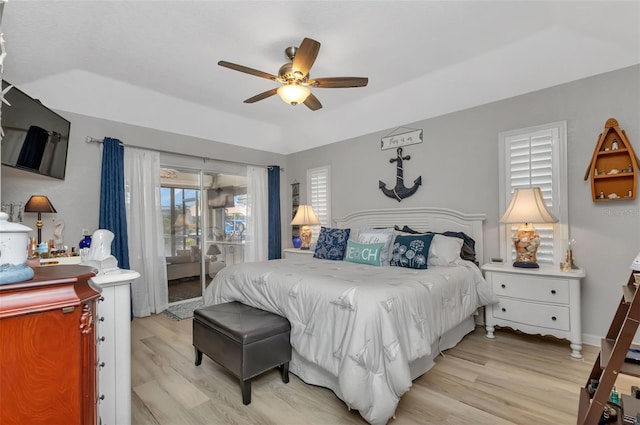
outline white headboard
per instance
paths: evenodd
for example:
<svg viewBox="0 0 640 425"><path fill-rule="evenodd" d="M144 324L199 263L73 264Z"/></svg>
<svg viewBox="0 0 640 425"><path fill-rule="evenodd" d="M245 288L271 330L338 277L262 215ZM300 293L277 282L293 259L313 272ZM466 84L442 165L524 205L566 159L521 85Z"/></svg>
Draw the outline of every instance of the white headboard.
<svg viewBox="0 0 640 425"><path fill-rule="evenodd" d="M436 232L453 231L464 232L475 240L476 258L479 264L483 265L483 235L482 222L486 219L486 214L469 214L445 208L427 207L415 207L411 208L374 209L357 211L340 218L334 219L337 227L342 228L357 228L362 226L371 227L393 227L397 225L401 228L406 225L415 230L423 232L431 231Z"/></svg>

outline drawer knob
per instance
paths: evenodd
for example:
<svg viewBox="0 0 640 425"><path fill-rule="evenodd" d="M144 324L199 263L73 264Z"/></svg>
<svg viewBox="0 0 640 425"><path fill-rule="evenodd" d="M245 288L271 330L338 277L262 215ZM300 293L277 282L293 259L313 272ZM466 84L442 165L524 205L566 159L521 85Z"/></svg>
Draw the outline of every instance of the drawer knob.
<svg viewBox="0 0 640 425"><path fill-rule="evenodd" d="M104 302L104 298L102 295L98 300L98 302Z"/></svg>
<svg viewBox="0 0 640 425"><path fill-rule="evenodd" d="M101 362L99 365L100 368L103 368L105 366L105 362Z"/></svg>
<svg viewBox="0 0 640 425"><path fill-rule="evenodd" d="M555 295L556 294L556 290L554 289L552 289L551 292L551 294Z"/></svg>
<svg viewBox="0 0 640 425"><path fill-rule="evenodd" d="M103 336L99 338L99 340L100 342L104 342L106 338L107 337Z"/></svg>
<svg viewBox="0 0 640 425"><path fill-rule="evenodd" d="M506 312L506 308L502 307L501 310L502 312Z"/></svg>
<svg viewBox="0 0 640 425"><path fill-rule="evenodd" d="M556 316L553 316L551 317L552 321L556 321L557 320Z"/></svg>
<svg viewBox="0 0 640 425"><path fill-rule="evenodd" d="M100 394L99 400L104 400L105 399L105 395L103 393L101 396Z"/></svg>
<svg viewBox="0 0 640 425"><path fill-rule="evenodd" d="M100 322L104 322L105 318L104 316L101 316L99 319Z"/></svg>
<svg viewBox="0 0 640 425"><path fill-rule="evenodd" d="M502 289L506 288L506 285L505 284L501 284L501 288L504 288Z"/></svg>

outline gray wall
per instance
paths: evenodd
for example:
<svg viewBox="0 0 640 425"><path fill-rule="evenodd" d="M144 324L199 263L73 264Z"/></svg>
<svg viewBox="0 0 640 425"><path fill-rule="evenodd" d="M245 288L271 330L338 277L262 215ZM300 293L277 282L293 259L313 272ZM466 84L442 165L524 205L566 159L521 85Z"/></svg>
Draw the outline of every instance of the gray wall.
<svg viewBox="0 0 640 425"><path fill-rule="evenodd" d="M145 148L191 155L195 157L161 154L161 161L166 164L197 169L203 168L211 171L236 174L238 167L233 161L244 164L269 165L283 165L286 159L283 155L245 148L147 128L60 111L56 111L71 122L70 146L67 161L66 180L57 180L2 165L1 184L2 202L26 202L32 194L46 195L57 210L57 214L43 214L44 225L42 231L43 240L54 239L53 231L58 219L64 221L65 227L63 234L65 244L76 247L81 238L82 229L88 229L91 233L98 228L102 147L96 143L86 143L87 136L101 139L106 136L120 139L123 143ZM37 214L33 213L25 213L24 224L34 229L31 235L35 236ZM202 157L207 158L219 158L229 162L203 161ZM281 179L284 191L287 179L282 175Z"/></svg>
<svg viewBox="0 0 640 425"><path fill-rule="evenodd" d="M287 156L264 152L60 111L72 123L66 181L60 181L2 166L1 192L3 201L25 202L31 194L46 194L59 212L54 216L65 221L65 242L76 246L83 228L97 229L101 153L98 145L85 143L86 136L118 138L131 145L245 163L285 165L286 173L281 174L282 211L285 247L290 246L291 182L301 182L301 203L306 201L306 169L330 164L332 168L332 213L335 218L360 209L387 207L435 206L452 208L473 213L486 213L484 257L499 255L498 240L498 132L566 120L568 125L568 160L570 236L578 241L574 252L577 264L586 268L587 276L582 285L583 329L586 343L597 344L600 337L605 334L620 297L620 287L629 276L629 265L640 249L640 200L597 204L591 202L590 183L582 181L599 135L607 118L615 117L626 132L636 151L640 153L640 65L471 109L414 123L401 123L402 127L424 129L424 143L406 148L412 159L404 163L407 186L418 176L422 176L423 185L414 196L398 202L382 195L378 188L379 179L391 186L395 185L395 166L387 161L396 154L392 150L380 151L380 138L389 135L395 128ZM43 239L52 238L54 225L51 215L44 215ZM180 166L204 167L201 159L182 158ZM24 223L35 229L35 214L27 214Z"/></svg>
<svg viewBox="0 0 640 425"><path fill-rule="evenodd" d="M582 321L585 343L598 345L600 336L605 334L621 295L620 286L625 283L630 273L629 265L640 250L640 200L594 204L591 199L590 182L583 179L597 141L607 119L614 116L625 131L636 152L640 153L640 65L419 122L400 124L409 129L424 129L424 143L404 148L412 159L404 163L405 184L410 187L417 176L422 176L423 185L416 194L400 203L383 195L378 188L378 181L383 180L389 188L395 184L395 165L388 162L395 154L394 150L380 151L380 139L394 132L395 128L287 156L287 176L289 185L295 180L301 183L301 203L306 202L306 169L330 164L332 168L332 212L334 219L356 210L372 208L424 206L447 207L471 213L486 213L484 257L499 256L498 199L498 136L499 132L566 120L568 128L568 173L570 237L576 240L575 256L577 264L585 268L587 276L582 285ZM429 95L425 93L425 102L429 102ZM286 204L290 211L290 199Z"/></svg>

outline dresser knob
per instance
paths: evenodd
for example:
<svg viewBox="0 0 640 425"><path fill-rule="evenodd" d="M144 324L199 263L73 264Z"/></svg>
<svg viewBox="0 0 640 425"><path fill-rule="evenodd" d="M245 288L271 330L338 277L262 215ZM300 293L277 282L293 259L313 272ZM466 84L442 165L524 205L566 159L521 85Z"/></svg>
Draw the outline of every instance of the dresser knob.
<svg viewBox="0 0 640 425"><path fill-rule="evenodd" d="M506 285L505 284L501 284L501 288L504 288L502 289L506 288Z"/></svg>
<svg viewBox="0 0 640 425"><path fill-rule="evenodd" d="M103 302L104 301L104 297L102 295L98 300L98 302Z"/></svg>
<svg viewBox="0 0 640 425"><path fill-rule="evenodd" d="M101 362L99 365L100 368L103 368L105 366L105 362Z"/></svg>
<svg viewBox="0 0 640 425"><path fill-rule="evenodd" d="M557 320L556 316L553 316L551 317L552 321L556 321Z"/></svg>
<svg viewBox="0 0 640 425"><path fill-rule="evenodd" d="M100 395L99 399L102 400L106 399L105 398L105 395L103 394L101 395Z"/></svg>
<svg viewBox="0 0 640 425"><path fill-rule="evenodd" d="M101 316L99 319L100 322L104 322L105 318L104 316Z"/></svg>
<svg viewBox="0 0 640 425"><path fill-rule="evenodd" d="M502 312L506 312L506 308L502 307L501 310Z"/></svg>
<svg viewBox="0 0 640 425"><path fill-rule="evenodd" d="M106 339L106 337L104 336L100 337L99 340L100 342L104 342Z"/></svg>
<svg viewBox="0 0 640 425"><path fill-rule="evenodd" d="M556 290L554 288L552 291L551 289L551 294L555 295L556 294Z"/></svg>

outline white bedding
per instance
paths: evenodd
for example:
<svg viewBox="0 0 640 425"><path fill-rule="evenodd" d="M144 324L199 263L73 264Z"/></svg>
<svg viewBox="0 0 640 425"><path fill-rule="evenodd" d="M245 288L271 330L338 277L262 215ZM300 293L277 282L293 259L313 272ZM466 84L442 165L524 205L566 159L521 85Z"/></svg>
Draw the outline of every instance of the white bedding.
<svg viewBox="0 0 640 425"><path fill-rule="evenodd" d="M432 347L439 337L465 320L481 306L496 301L476 265L460 260L458 266L438 267L421 270L396 267L376 267L340 261L319 260L304 255L289 259L234 265L220 271L204 293L204 305L237 301L284 316L292 323L291 343L294 350L290 370L308 383L320 385L324 382L312 382L296 359L300 356L303 363L311 363L337 378L337 388L332 388L349 408L356 409L371 424L385 424L393 416L400 397L412 386L410 362L432 354Z"/></svg>

